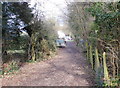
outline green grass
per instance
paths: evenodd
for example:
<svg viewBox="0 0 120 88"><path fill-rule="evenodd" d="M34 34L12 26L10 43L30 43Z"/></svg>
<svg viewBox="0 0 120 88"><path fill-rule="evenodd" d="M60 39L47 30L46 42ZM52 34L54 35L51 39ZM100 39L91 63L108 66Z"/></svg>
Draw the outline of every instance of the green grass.
<svg viewBox="0 0 120 88"><path fill-rule="evenodd" d="M24 54L26 52L23 50L8 50L7 52L11 54L17 53L21 53Z"/></svg>
<svg viewBox="0 0 120 88"><path fill-rule="evenodd" d="M1 69L0 71L0 75L3 75L3 71Z"/></svg>

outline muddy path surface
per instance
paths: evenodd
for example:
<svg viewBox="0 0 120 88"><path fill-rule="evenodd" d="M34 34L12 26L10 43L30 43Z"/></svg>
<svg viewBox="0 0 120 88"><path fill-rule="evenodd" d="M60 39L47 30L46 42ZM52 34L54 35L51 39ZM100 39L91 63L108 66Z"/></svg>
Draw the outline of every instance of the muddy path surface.
<svg viewBox="0 0 120 88"><path fill-rule="evenodd" d="M30 64L27 64L22 67L21 67L20 71L16 74L8 76L5 76L2 81L3 86L93 86L94 84L94 75L92 70L86 59L83 55L79 48L77 47L76 47L74 42L68 42L66 48L60 48L57 53L59 53L56 56L51 59L44 61L39 62Z"/></svg>

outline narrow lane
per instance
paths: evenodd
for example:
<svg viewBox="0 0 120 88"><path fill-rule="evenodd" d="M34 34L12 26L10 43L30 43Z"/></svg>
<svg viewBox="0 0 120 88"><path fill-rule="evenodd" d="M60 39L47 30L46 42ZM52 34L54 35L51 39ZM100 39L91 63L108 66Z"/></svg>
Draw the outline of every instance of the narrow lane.
<svg viewBox="0 0 120 88"><path fill-rule="evenodd" d="M28 64L21 68L19 72L15 75L9 76L5 76L7 77L3 78L3 85L8 86L90 86L94 85L94 75L92 70L88 63L80 51L79 51L78 47L75 46L74 42L71 42L67 43L67 48L61 48L58 50L58 54L53 58L49 60L44 61L37 63Z"/></svg>

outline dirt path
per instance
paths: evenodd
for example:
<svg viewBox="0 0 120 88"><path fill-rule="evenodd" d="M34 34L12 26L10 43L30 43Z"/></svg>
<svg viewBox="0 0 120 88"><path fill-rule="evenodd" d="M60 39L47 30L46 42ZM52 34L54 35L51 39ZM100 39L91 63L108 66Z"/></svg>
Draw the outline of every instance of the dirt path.
<svg viewBox="0 0 120 88"><path fill-rule="evenodd" d="M45 61L40 62L38 63L28 64L21 68L19 72L15 75L11 76L6 76L8 77L3 78L3 85L10 86L90 86L94 85L94 76L92 71L87 62L83 57L82 53L78 51L78 49L73 42L67 44L69 45L65 48L59 49L58 51L58 55L57 55L52 59Z"/></svg>

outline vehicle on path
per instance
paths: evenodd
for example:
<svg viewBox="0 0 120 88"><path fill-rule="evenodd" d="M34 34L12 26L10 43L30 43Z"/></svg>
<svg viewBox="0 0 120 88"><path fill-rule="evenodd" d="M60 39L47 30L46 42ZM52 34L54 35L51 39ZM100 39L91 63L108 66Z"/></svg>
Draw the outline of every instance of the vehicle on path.
<svg viewBox="0 0 120 88"><path fill-rule="evenodd" d="M56 41L56 43L57 47L64 48L66 47L66 44L64 39L62 38L58 38Z"/></svg>

